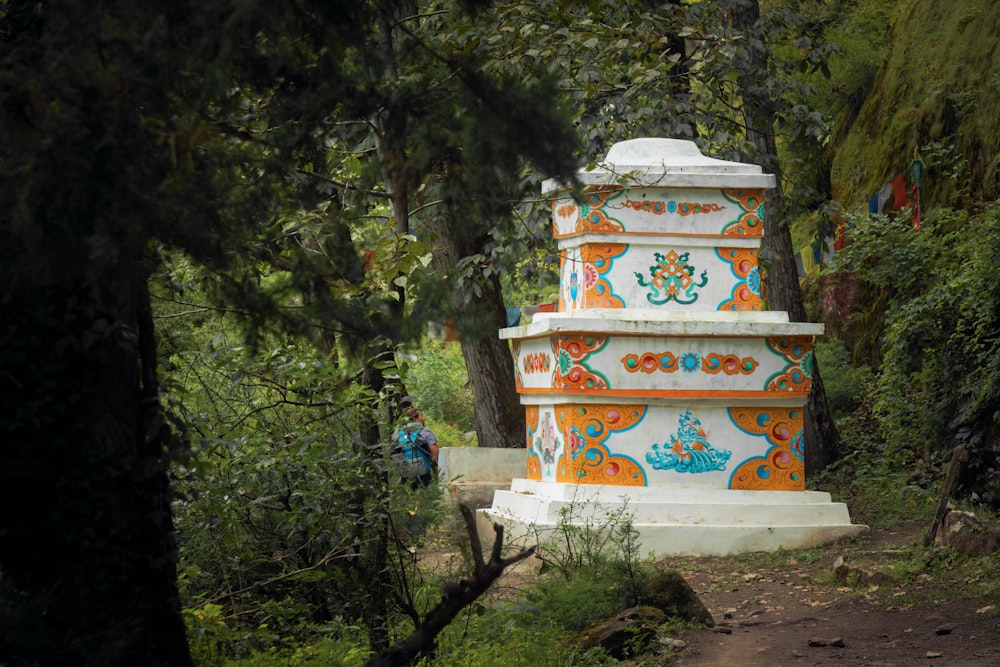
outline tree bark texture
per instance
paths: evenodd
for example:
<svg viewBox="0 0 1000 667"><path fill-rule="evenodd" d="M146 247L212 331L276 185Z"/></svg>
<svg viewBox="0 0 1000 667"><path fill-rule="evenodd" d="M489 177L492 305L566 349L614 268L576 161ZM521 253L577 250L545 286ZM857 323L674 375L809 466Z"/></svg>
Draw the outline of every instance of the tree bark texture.
<svg viewBox="0 0 1000 667"><path fill-rule="evenodd" d="M454 291L450 304L474 398L476 431L479 447L514 448L524 447L525 416L516 391L513 361L508 343L498 337L498 330L506 326L506 311L498 275L493 271L489 277L478 277L480 293ZM460 236L448 227L456 221L439 220L432 223L435 234L434 265L446 276L458 266L460 258L473 255L481 251L470 244L462 248L457 240Z"/></svg>
<svg viewBox="0 0 1000 667"><path fill-rule="evenodd" d="M4 507L0 533L0 590L5 610L0 619L0 654L12 664L192 665L180 610L167 466L167 437L157 393L155 349L145 276L134 270L121 281L101 288L102 298L75 285L61 284L16 293L0 307L4 343L0 371L11 388L0 405L0 425L5 441L0 459L0 506Z"/></svg>
<svg viewBox="0 0 1000 667"><path fill-rule="evenodd" d="M761 261L765 268L765 284L767 299L772 309L787 312L792 322L806 322L807 317L797 269L782 185L782 179L772 122L775 114L775 102L770 97L766 84L769 56L763 40L746 40L748 68L740 76L744 118L748 141L755 147L755 153L751 159L762 166L765 172L775 175L776 187L765 193L765 234L762 242ZM839 457L839 434L829 409L819 368L814 358L812 388L806 407L804 420L805 464L807 474L819 472ZM733 26L742 32L750 32L761 16L758 0L745 0L732 10Z"/></svg>
<svg viewBox="0 0 1000 667"><path fill-rule="evenodd" d="M493 324L484 333L477 327L475 332L468 336L461 336L462 350L475 400L475 420L479 447L519 448L524 447L525 419L524 409L520 404L514 379L513 361L507 341L499 339L498 331L506 325L506 310L502 298L499 282L494 276L490 290L484 292L481 304Z"/></svg>

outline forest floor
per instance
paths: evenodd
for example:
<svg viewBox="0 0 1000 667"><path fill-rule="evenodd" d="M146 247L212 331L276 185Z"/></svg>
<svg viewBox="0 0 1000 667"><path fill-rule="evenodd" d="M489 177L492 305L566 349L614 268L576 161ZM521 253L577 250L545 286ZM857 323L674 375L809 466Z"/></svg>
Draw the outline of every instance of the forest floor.
<svg viewBox="0 0 1000 667"><path fill-rule="evenodd" d="M913 549L922 539L925 526L909 525L896 530L872 532L859 539L817 550L781 555L754 554L735 557L671 559L670 566L681 571L716 620L716 628L687 631L681 639L688 645L668 661L647 663L688 667L725 665L781 667L787 665L873 667L928 665L955 667L982 667L1000 665L1000 632L998 628L999 599L990 599L992 587L982 586L966 568L934 567L934 574L921 573L919 568L900 563L911 558L951 558L947 553ZM901 581L858 584L858 572L885 573L899 570L912 573ZM833 570L838 556L857 571L845 582L838 582Z"/></svg>
<svg viewBox="0 0 1000 667"><path fill-rule="evenodd" d="M998 573L977 566L950 550L927 550L919 546L927 527L911 523L893 530L871 531L860 538L815 549L721 557L670 558L660 565L681 572L715 619L715 628L686 628L674 637L673 645L622 664L639 667L782 666L904 667L927 665L946 667L983 667L1000 665L1000 600L996 594ZM530 566L518 566L499 582L501 589L516 590L536 577ZM834 567L840 556L854 572L839 581Z"/></svg>

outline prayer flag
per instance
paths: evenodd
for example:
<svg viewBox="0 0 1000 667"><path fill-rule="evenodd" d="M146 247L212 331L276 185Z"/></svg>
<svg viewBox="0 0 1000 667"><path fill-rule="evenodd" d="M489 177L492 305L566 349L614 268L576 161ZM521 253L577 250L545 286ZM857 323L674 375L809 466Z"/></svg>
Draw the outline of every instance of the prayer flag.
<svg viewBox="0 0 1000 667"><path fill-rule="evenodd" d="M874 195L872 195L868 201L868 213L872 215L879 213L879 196L877 193Z"/></svg>
<svg viewBox="0 0 1000 667"><path fill-rule="evenodd" d="M893 210L898 210L907 204L908 200L904 174L901 172L893 178L891 185L893 200Z"/></svg>
<svg viewBox="0 0 1000 667"><path fill-rule="evenodd" d="M890 182L883 186L879 191L877 195L878 199L877 205L878 207L878 213L884 212L885 206L892 194L892 183Z"/></svg>

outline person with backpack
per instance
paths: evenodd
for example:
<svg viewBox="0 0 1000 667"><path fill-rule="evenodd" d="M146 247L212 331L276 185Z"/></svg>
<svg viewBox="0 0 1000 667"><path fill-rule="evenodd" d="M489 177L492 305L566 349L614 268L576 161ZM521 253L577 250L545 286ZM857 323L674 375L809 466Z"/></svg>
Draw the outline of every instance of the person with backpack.
<svg viewBox="0 0 1000 667"><path fill-rule="evenodd" d="M438 439L432 430L426 426L422 412L411 406L405 413L409 422L398 430L397 443L394 449L396 459L399 464L404 482L414 488L425 487L430 485L436 473L438 453Z"/></svg>

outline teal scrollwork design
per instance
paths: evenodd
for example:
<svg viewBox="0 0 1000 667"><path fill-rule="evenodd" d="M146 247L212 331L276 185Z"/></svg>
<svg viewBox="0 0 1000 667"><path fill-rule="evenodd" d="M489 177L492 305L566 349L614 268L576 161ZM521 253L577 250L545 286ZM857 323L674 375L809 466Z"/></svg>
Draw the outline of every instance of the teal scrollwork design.
<svg viewBox="0 0 1000 667"><path fill-rule="evenodd" d="M656 264L649 268L651 280L647 281L640 273L634 272L640 286L650 288L651 292L647 296L647 300L654 305L663 305L671 301L684 305L694 304L699 296L696 290L708 284L707 270L703 271L697 281L694 277L696 268L688 263L689 256L687 252L679 254L671 249L666 255L655 253Z"/></svg>

